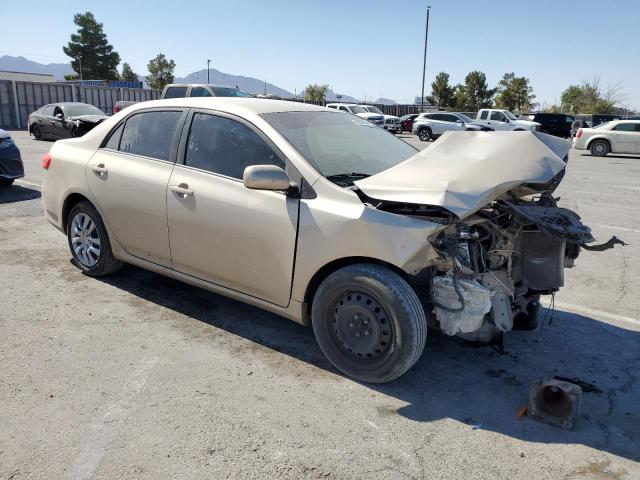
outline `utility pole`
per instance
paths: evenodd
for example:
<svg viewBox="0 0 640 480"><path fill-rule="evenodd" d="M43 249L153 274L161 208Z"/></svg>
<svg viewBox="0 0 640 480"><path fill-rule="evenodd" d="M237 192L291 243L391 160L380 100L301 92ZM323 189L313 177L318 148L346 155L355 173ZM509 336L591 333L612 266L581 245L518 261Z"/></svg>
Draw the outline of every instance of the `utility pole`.
<svg viewBox="0 0 640 480"><path fill-rule="evenodd" d="M79 73L80 78L80 82L82 85L83 77L82 72L82 68L81 57L78 58L79 64L79 68L80 72Z"/></svg>
<svg viewBox="0 0 640 480"><path fill-rule="evenodd" d="M210 82L210 64L211 60L209 59L207 59L207 84L211 83Z"/></svg>
<svg viewBox="0 0 640 480"><path fill-rule="evenodd" d="M425 38L424 48L423 71L422 79L421 100L421 112L424 112L424 96L426 69L427 45L428 41L429 18L431 5L427 5L427 13L426 19Z"/></svg>
<svg viewBox="0 0 640 480"><path fill-rule="evenodd" d="M267 82L265 78L264 80L264 93L266 96L267 92Z"/></svg>

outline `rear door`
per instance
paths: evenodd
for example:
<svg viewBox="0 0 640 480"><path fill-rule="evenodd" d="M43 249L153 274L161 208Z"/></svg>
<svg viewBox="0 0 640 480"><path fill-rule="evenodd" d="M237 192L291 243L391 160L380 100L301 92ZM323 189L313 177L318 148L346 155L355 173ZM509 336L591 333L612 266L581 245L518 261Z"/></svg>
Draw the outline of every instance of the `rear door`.
<svg viewBox="0 0 640 480"><path fill-rule="evenodd" d="M116 239L127 252L137 257L165 266L170 266L170 257L166 205L166 189L176 158L178 131L186 112L181 109L155 109L136 112L129 116L112 131L107 141L88 162L86 175L90 189L106 222L111 229Z"/></svg>
<svg viewBox="0 0 640 480"><path fill-rule="evenodd" d="M176 270L218 285L282 306L289 304L297 230L299 199L290 197L283 192L263 191L247 189L241 180L246 166L261 164L272 164L288 168L282 154L253 126L236 117L204 111L193 111L180 144L181 160L175 167L170 179L167 195L169 234L173 265Z"/></svg>

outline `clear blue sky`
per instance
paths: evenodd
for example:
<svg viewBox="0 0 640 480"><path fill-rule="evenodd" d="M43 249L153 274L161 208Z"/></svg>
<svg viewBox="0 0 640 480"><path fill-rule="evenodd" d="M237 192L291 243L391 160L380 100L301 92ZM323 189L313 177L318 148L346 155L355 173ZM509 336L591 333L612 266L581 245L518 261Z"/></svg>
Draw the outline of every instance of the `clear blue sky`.
<svg viewBox="0 0 640 480"><path fill-rule="evenodd" d="M75 29L72 19L74 13L90 9L102 23L110 41L125 61L129 62L137 73L145 74L147 61L160 51L176 61L176 76L182 76L205 67L207 58L213 58L212 66L224 72L257 77L291 91L303 89L308 82L327 83L337 92L367 98L386 97L409 102L420 92L423 40L426 2L417 0L305 0L181 1L168 3L142 0L61 1L56 2L3 0L0 40L0 54L19 55L44 63L68 61L61 48ZM604 85L620 82L626 95L626 105L640 109L640 0L578 1L558 0L430 0L432 6L427 67L428 86L438 71L449 72L454 83L462 82L467 72L477 69L485 72L492 87L506 71L529 77L538 101L553 103L570 83L599 76Z"/></svg>

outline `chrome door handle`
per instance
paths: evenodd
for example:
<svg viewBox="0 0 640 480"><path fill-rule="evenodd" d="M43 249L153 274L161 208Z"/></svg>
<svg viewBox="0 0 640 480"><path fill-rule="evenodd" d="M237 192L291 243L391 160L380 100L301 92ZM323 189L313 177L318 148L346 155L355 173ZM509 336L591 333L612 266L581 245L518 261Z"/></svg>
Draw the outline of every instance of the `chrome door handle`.
<svg viewBox="0 0 640 480"><path fill-rule="evenodd" d="M105 168L104 164L100 163L102 164L95 165L90 168L99 176L102 176L106 174L107 174L108 170Z"/></svg>
<svg viewBox="0 0 640 480"><path fill-rule="evenodd" d="M188 196L193 196L194 194L193 190L189 189L187 184L186 183L182 183L178 185L171 185L169 188L180 197L182 198L186 198Z"/></svg>

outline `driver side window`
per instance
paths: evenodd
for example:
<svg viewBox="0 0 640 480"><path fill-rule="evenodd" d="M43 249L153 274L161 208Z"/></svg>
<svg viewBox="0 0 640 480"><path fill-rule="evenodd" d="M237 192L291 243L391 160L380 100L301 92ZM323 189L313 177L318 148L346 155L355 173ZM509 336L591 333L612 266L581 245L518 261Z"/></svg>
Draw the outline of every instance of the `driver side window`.
<svg viewBox="0 0 640 480"><path fill-rule="evenodd" d="M245 168L252 165L274 165L284 169L285 163L258 134L244 124L228 118L209 114L195 113L190 128L185 155L185 165L236 179L242 179Z"/></svg>
<svg viewBox="0 0 640 480"><path fill-rule="evenodd" d="M506 117L505 116L502 112L495 111L491 113L491 120L496 121L504 122L506 121Z"/></svg>

